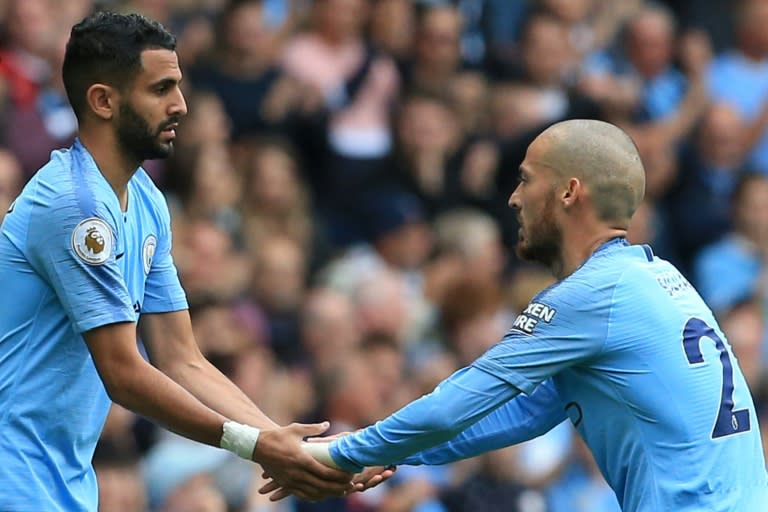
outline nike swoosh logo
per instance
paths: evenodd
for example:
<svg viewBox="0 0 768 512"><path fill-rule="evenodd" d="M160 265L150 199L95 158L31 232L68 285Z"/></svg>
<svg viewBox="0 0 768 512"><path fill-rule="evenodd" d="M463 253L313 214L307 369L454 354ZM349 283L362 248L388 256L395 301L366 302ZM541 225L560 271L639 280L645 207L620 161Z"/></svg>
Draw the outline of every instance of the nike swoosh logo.
<svg viewBox="0 0 768 512"><path fill-rule="evenodd" d="M115 259L118 260L124 256L125 252L121 253L117 255L116 255Z"/></svg>

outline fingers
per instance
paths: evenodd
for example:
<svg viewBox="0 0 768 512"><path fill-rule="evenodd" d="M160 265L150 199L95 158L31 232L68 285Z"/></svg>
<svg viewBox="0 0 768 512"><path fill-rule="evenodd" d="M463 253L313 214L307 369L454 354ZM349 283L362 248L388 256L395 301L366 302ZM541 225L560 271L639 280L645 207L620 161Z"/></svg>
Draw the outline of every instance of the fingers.
<svg viewBox="0 0 768 512"><path fill-rule="evenodd" d="M291 493L284 489L281 489L269 496L269 501L274 502L279 501L289 496L290 496ZM308 500L311 501L318 501L316 500ZM307 498L303 498L301 499L305 499Z"/></svg>
<svg viewBox="0 0 768 512"><path fill-rule="evenodd" d="M280 485L276 482L274 480L270 480L270 481L261 487L258 491L260 494L267 494L271 493L280 488Z"/></svg>
<svg viewBox="0 0 768 512"><path fill-rule="evenodd" d="M361 473L357 475L353 481L355 485L355 490L359 492L369 489L378 485L391 478L395 472L395 466L388 466L386 467L374 467L368 468Z"/></svg>
<svg viewBox="0 0 768 512"><path fill-rule="evenodd" d="M289 429L303 438L310 437L316 437L327 431L330 426L329 422L323 422L321 423L311 424L293 423L287 427Z"/></svg>

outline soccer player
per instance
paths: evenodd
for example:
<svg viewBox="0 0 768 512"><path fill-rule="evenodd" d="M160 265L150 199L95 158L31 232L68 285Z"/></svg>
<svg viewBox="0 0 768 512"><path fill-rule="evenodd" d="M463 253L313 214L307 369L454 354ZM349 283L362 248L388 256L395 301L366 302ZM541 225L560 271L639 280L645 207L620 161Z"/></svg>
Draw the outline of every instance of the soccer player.
<svg viewBox="0 0 768 512"><path fill-rule="evenodd" d="M508 201L518 212L521 225L517 250L521 257L548 265L559 282L539 293L519 316L503 339L468 367L459 370L430 393L364 430L329 442L305 444L305 448L328 465L355 472L364 466L396 463L437 465L532 438L569 418L591 450L606 479L615 492L623 510L635 512L682 511L760 511L768 505L768 483L755 410L746 382L728 343L709 309L685 278L669 263L655 256L649 246L631 246L625 238L629 222L644 195L644 170L633 141L616 126L597 121L571 120L548 127L529 147L520 169L520 183ZM261 492L272 492L277 486L269 484Z"/></svg>
<svg viewBox="0 0 768 512"><path fill-rule="evenodd" d="M227 449L256 462L299 497L315 500L353 490L351 474L321 465L300 449L301 438L326 431L325 424L278 427L202 356L193 338L187 304L172 260L169 212L163 196L140 166L145 159L166 157L172 152L176 126L186 113L174 37L158 24L140 16L98 13L73 26L63 66L64 85L80 126L79 137L70 149L52 153L50 162L36 173L10 208L0 231L0 511L97 511L97 487L91 459L112 400L191 439ZM143 359L137 347L137 320L141 317L152 364Z"/></svg>

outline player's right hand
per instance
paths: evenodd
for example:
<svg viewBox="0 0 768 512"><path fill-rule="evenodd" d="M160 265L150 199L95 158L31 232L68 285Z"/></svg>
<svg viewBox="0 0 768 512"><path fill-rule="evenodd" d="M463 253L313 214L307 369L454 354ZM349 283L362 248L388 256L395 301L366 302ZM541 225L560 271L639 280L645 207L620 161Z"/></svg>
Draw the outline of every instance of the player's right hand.
<svg viewBox="0 0 768 512"><path fill-rule="evenodd" d="M328 467L317 461L301 447L302 440L306 437L318 436L328 429L328 423L314 424L305 424L293 423L289 426L273 429L262 429L252 459L258 463L280 488L280 492L270 495L270 500L277 501L291 494L308 501L317 501L331 497L342 496L354 490L353 475L338 469Z"/></svg>

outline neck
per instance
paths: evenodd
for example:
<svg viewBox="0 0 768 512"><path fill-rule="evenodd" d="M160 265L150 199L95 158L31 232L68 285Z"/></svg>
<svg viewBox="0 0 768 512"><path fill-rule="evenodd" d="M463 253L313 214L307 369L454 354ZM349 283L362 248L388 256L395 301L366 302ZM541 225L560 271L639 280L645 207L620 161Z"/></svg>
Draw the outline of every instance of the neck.
<svg viewBox="0 0 768 512"><path fill-rule="evenodd" d="M98 168L117 196L123 210L127 209L127 184L142 162L124 153L118 145L115 137L111 130L106 130L102 133L81 130L79 137L81 142L93 158Z"/></svg>
<svg viewBox="0 0 768 512"><path fill-rule="evenodd" d="M551 266L552 272L558 280L562 279L570 275L580 266L602 245L613 238L622 237L626 237L627 233L627 229L615 228L607 228L596 233L586 234L576 237L573 236L564 238L560 256Z"/></svg>

